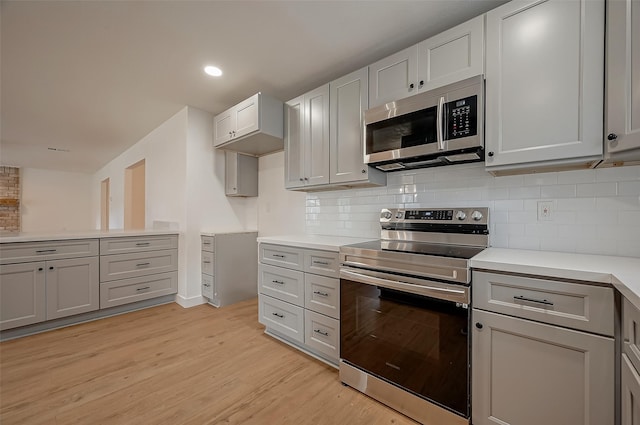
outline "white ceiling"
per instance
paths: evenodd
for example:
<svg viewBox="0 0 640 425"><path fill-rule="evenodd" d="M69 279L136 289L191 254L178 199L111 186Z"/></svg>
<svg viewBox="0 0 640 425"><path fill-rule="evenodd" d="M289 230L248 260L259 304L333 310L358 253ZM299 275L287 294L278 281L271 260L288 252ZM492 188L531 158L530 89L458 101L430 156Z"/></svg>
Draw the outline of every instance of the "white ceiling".
<svg viewBox="0 0 640 425"><path fill-rule="evenodd" d="M0 6L0 71L1 119L0 164L93 173L120 154L186 105L193 106L216 114L259 91L287 100L502 4L505 0L329 1L1 1ZM203 74L204 64L215 64L223 69L225 75L216 79ZM59 148L70 152L52 151L47 148Z"/></svg>

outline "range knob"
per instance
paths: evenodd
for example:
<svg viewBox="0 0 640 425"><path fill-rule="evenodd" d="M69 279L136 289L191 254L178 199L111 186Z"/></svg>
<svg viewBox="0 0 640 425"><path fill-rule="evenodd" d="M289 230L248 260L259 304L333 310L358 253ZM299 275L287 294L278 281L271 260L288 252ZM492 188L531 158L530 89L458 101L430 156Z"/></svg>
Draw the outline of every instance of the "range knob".
<svg viewBox="0 0 640 425"><path fill-rule="evenodd" d="M398 219L402 219L404 217L404 213L400 211L398 211L395 218Z"/></svg>
<svg viewBox="0 0 640 425"><path fill-rule="evenodd" d="M458 211L457 212L455 216L456 218L457 219L461 221L465 220L466 218L467 217L465 212L461 210L460 210Z"/></svg>
<svg viewBox="0 0 640 425"><path fill-rule="evenodd" d="M475 221L479 221L483 218L483 214L479 211L475 210L472 214L471 218Z"/></svg>
<svg viewBox="0 0 640 425"><path fill-rule="evenodd" d="M381 213L381 218L387 219L387 220L392 218L393 215L392 215L391 211L387 210L383 210Z"/></svg>

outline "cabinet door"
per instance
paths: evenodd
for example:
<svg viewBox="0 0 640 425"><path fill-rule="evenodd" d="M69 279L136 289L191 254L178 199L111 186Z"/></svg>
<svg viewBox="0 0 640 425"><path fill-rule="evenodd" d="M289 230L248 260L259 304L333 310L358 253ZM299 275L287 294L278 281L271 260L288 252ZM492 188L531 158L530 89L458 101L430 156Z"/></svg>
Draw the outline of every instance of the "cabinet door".
<svg viewBox="0 0 640 425"><path fill-rule="evenodd" d="M640 423L640 376L625 354L622 355L621 370L621 425L635 425Z"/></svg>
<svg viewBox="0 0 640 425"><path fill-rule="evenodd" d="M214 118L214 146L218 146L232 139L233 131L234 131L236 126L235 121L235 113L233 109L229 109Z"/></svg>
<svg viewBox="0 0 640 425"><path fill-rule="evenodd" d="M284 124L284 140L285 162L285 188L289 189L304 186L304 172L303 167L304 149L303 142L304 120L304 97L300 96L285 103Z"/></svg>
<svg viewBox="0 0 640 425"><path fill-rule="evenodd" d="M330 142L329 125L329 84L326 84L304 95L305 110L304 121L304 152L305 164L304 168L305 172L303 177L306 185L316 185L329 183L329 176L330 172L329 165L330 154L329 149Z"/></svg>
<svg viewBox="0 0 640 425"><path fill-rule="evenodd" d="M369 66L369 106L370 108L413 95L417 93L417 71L418 67L417 62L418 51L416 45L400 51Z"/></svg>
<svg viewBox="0 0 640 425"><path fill-rule="evenodd" d="M237 105L233 109L235 128L231 130L236 132L233 133L233 138L237 138L258 130L260 129L259 114L259 94L255 94L255 95Z"/></svg>
<svg viewBox="0 0 640 425"><path fill-rule="evenodd" d="M589 162L602 157L604 6L604 0L559 0L537 1L512 1L487 13L486 74L486 133L487 167L526 165L530 167L558 164Z"/></svg>
<svg viewBox="0 0 640 425"><path fill-rule="evenodd" d="M418 44L418 90L423 91L432 89L478 75L484 74L484 14L469 21L443 32Z"/></svg>
<svg viewBox="0 0 640 425"><path fill-rule="evenodd" d="M607 104L606 135L613 134L618 137L614 140L605 142L609 153L622 152L640 148L640 43L636 40L640 40L640 2L633 0L612 0L607 2ZM640 160L640 150L633 159Z"/></svg>
<svg viewBox="0 0 640 425"><path fill-rule="evenodd" d="M51 261L46 261L46 288L47 320L54 319L96 310L99 308L99 264L98 257L83 258Z"/></svg>
<svg viewBox="0 0 640 425"><path fill-rule="evenodd" d="M363 120L363 113L368 107L368 68L364 68L343 77L330 83L330 109L331 113L330 120L331 124L330 145L330 179L331 183L355 182L361 180L367 180L369 169L364 163Z"/></svg>
<svg viewBox="0 0 640 425"><path fill-rule="evenodd" d="M473 313L472 376L472 421L474 425L559 425L614 424L614 339L474 309Z"/></svg>
<svg viewBox="0 0 640 425"><path fill-rule="evenodd" d="M46 310L45 295L46 297L44 262L31 262L31 263L0 265L0 331L40 322L46 320Z"/></svg>

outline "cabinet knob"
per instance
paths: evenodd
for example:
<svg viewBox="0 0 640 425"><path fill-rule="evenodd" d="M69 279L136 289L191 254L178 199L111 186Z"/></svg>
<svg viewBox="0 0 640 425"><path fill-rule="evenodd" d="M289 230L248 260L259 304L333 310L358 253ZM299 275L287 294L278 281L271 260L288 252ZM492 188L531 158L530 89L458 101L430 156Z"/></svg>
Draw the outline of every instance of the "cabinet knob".
<svg viewBox="0 0 640 425"><path fill-rule="evenodd" d="M366 169L362 169L361 173L362 172L364 174L366 174Z"/></svg>
<svg viewBox="0 0 640 425"><path fill-rule="evenodd" d="M306 177L303 179L306 181L310 180Z"/></svg>
<svg viewBox="0 0 640 425"><path fill-rule="evenodd" d="M419 84L419 88L422 88L424 85L424 80L420 80Z"/></svg>
<svg viewBox="0 0 640 425"><path fill-rule="evenodd" d="M304 179L302 178L300 178L300 181L304 181Z"/></svg>
<svg viewBox="0 0 640 425"><path fill-rule="evenodd" d="M483 328L483 324L479 322L476 322L475 326L477 327L475 328L481 329Z"/></svg>
<svg viewBox="0 0 640 425"><path fill-rule="evenodd" d="M609 135L608 133L607 139L610 141L614 141L616 140L618 136L614 133L610 133Z"/></svg>
<svg viewBox="0 0 640 425"><path fill-rule="evenodd" d="M50 265L49 270L54 270L54 268L55 267L51 266Z"/></svg>
<svg viewBox="0 0 640 425"><path fill-rule="evenodd" d="M488 152L488 156L491 157L495 156L494 155L494 153L495 152L492 151Z"/></svg>
<svg viewBox="0 0 640 425"><path fill-rule="evenodd" d="M414 89L414 85L415 87L414 83L411 83L409 86L410 90Z"/></svg>
<svg viewBox="0 0 640 425"><path fill-rule="evenodd" d="M43 271L43 268L41 267L37 269L39 270L37 271Z"/></svg>

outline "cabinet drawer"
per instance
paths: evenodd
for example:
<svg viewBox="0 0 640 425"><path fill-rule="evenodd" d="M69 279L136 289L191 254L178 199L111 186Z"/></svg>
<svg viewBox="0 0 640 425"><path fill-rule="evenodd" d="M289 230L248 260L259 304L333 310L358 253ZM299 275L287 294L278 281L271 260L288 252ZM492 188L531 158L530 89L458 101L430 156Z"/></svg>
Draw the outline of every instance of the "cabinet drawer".
<svg viewBox="0 0 640 425"><path fill-rule="evenodd" d="M100 278L101 282L134 277L166 272L177 270L177 250L162 250L140 253L122 254L103 256L100 257Z"/></svg>
<svg viewBox="0 0 640 425"><path fill-rule="evenodd" d="M613 289L594 285L553 281L545 279L474 271L472 284L474 308L503 313L514 316L610 336L614 334L614 312Z"/></svg>
<svg viewBox="0 0 640 425"><path fill-rule="evenodd" d="M214 297L214 277L210 275L202 274L202 280L201 278L202 286L202 295L207 298L209 299L213 299Z"/></svg>
<svg viewBox="0 0 640 425"><path fill-rule="evenodd" d="M41 242L21 242L0 244L0 264L7 264L46 260L94 256L98 255L98 239L81 239L79 240L51 241Z"/></svg>
<svg viewBox="0 0 640 425"><path fill-rule="evenodd" d="M123 237L105 238L100 239L100 255L120 254L156 250L178 249L178 235L159 235L157 236Z"/></svg>
<svg viewBox="0 0 640 425"><path fill-rule="evenodd" d="M305 274L305 306L306 308L333 318L339 319L340 315L340 280L337 278L332 278L310 274Z"/></svg>
<svg viewBox="0 0 640 425"><path fill-rule="evenodd" d="M260 293L303 307L305 305L304 298L304 272L286 269L263 264L259 264L259 287Z"/></svg>
<svg viewBox="0 0 640 425"><path fill-rule="evenodd" d="M629 359L637 370L640 370L640 311L633 304L623 297L623 311L622 315L623 321L622 327L623 337L623 352L626 353Z"/></svg>
<svg viewBox="0 0 640 425"><path fill-rule="evenodd" d="M272 329L285 336L301 343L304 343L304 309L289 303L261 294L259 296L259 321L268 328Z"/></svg>
<svg viewBox="0 0 640 425"><path fill-rule="evenodd" d="M178 277L177 272L170 272L148 276L125 279L100 284L100 308L102 309L143 300L171 294L177 293L177 283Z"/></svg>
<svg viewBox="0 0 640 425"><path fill-rule="evenodd" d="M296 270L303 270L303 250L297 248L277 245L265 244L260 244L260 257L259 261L264 264L269 264Z"/></svg>
<svg viewBox="0 0 640 425"><path fill-rule="evenodd" d="M339 357L339 337L340 329L338 320L307 310L305 312L305 344L310 347L324 354L333 360L337 361Z"/></svg>
<svg viewBox="0 0 640 425"><path fill-rule="evenodd" d="M201 236L201 247L202 251L213 252L214 252L214 237L212 236Z"/></svg>
<svg viewBox="0 0 640 425"><path fill-rule="evenodd" d="M339 269L340 265L339 260L339 253L336 252L309 250L304 250L304 272L313 273L335 278L339 277Z"/></svg>
<svg viewBox="0 0 640 425"><path fill-rule="evenodd" d="M202 258L201 271L203 274L214 275L214 253L212 252L202 251L201 256Z"/></svg>

